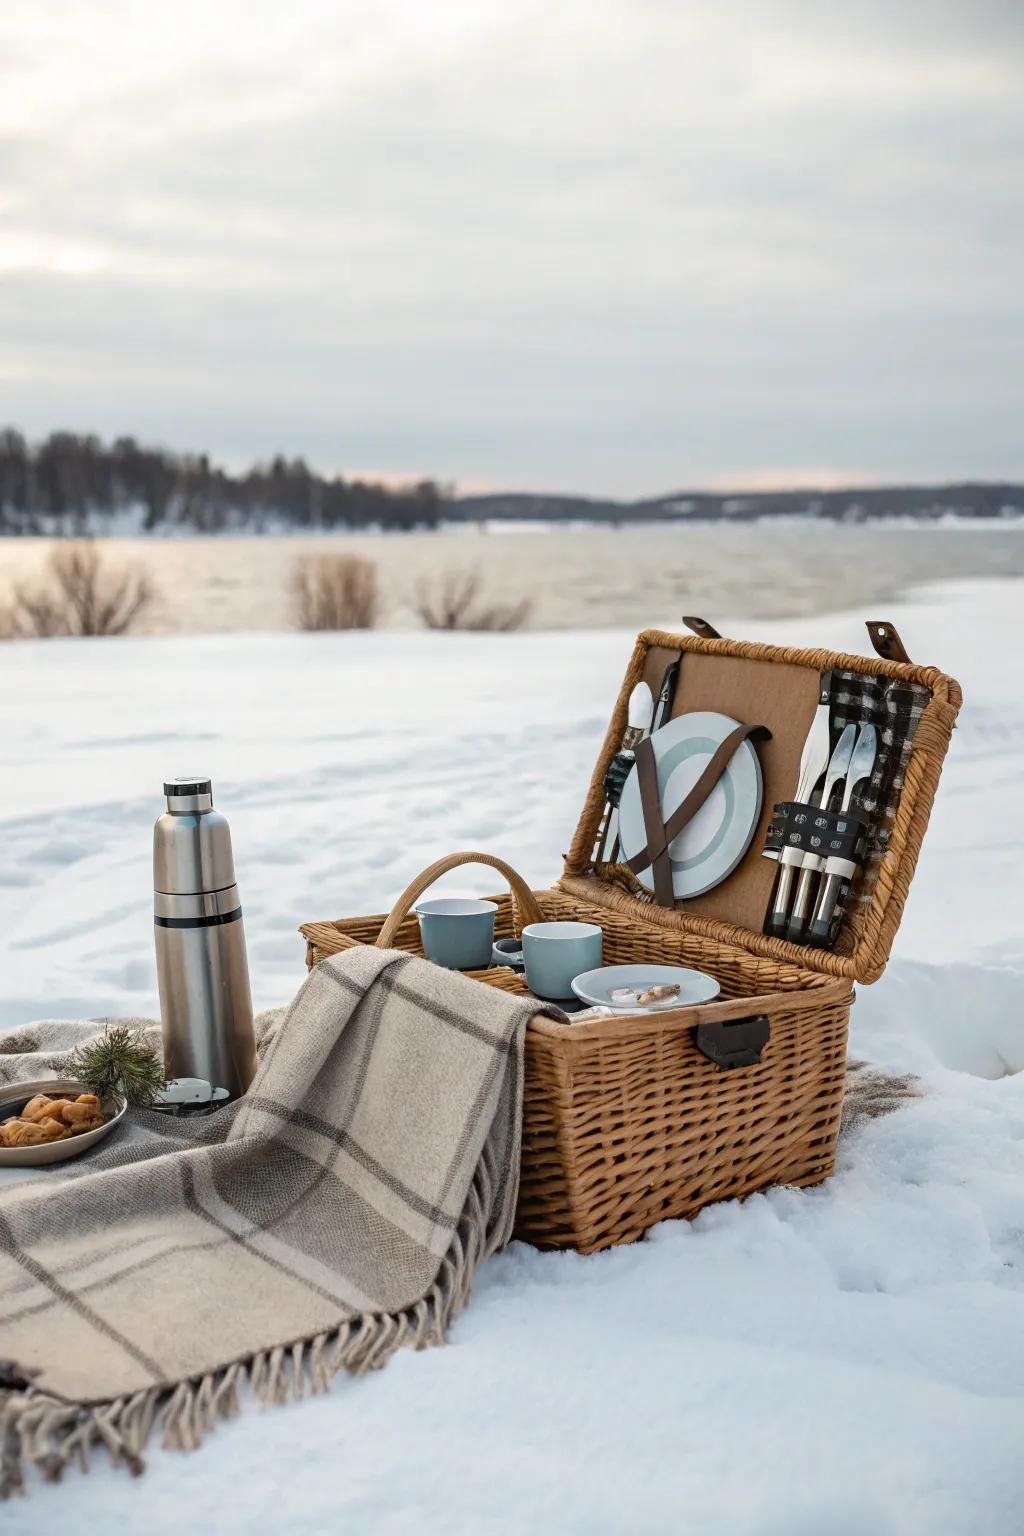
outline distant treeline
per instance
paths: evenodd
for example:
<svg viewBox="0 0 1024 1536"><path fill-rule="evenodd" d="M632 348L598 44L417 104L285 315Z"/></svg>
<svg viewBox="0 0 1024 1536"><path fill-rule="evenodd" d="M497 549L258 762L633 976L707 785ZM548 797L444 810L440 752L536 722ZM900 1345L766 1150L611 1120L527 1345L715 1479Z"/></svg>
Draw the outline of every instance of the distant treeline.
<svg viewBox="0 0 1024 1536"><path fill-rule="evenodd" d="M102 534L108 532L188 532L257 531L291 528L309 530L377 527L399 531L436 526L450 494L431 479L400 487L318 475L300 459L277 457L235 475L211 462L206 454L188 455L142 445L127 436L106 445L96 436L60 431L33 445L17 430L0 430L0 534Z"/></svg>
<svg viewBox="0 0 1024 1536"><path fill-rule="evenodd" d="M895 517L934 522L946 518L1019 518L1024 512L1024 486L1014 483L970 482L933 486L850 487L837 490L802 490L735 493L684 492L629 502L568 496L545 496L526 493L485 494L463 497L455 505L460 518L511 522L581 522L617 525L645 522L735 524L773 518L798 518L812 521L855 523Z"/></svg>
<svg viewBox="0 0 1024 1536"><path fill-rule="evenodd" d="M491 493L456 498L454 488L431 479L400 486L318 475L301 460L279 456L235 474L212 463L206 454L183 454L141 445L129 436L106 445L96 436L60 431L33 445L16 429L0 430L0 534L204 533L340 530L374 528L392 532L436 528L441 521L486 523L492 521L607 524L712 522L739 523L767 518L796 518L846 523L896 517L935 521L944 517L1009 518L1024 514L1024 485L1001 482L966 482L935 486L902 486L736 493L683 492L635 501L528 493Z"/></svg>

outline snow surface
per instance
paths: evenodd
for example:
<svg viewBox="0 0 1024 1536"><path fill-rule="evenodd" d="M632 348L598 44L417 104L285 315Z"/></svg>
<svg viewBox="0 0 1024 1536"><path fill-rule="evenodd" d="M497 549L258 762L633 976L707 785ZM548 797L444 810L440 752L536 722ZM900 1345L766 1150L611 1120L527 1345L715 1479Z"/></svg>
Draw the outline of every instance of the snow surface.
<svg viewBox="0 0 1024 1536"><path fill-rule="evenodd" d="M399 1355L384 1372L291 1408L249 1411L191 1455L152 1454L143 1484L105 1466L3 1509L2 1530L27 1534L66 1515L129 1530L306 1533L694 1532L748 1536L863 1536L1024 1531L1024 947L1017 868L1023 845L1024 671L1018 583L994 581L928 588L889 613L914 655L954 671L968 695L893 959L882 983L859 992L851 1050L893 1069L921 1072L928 1094L843 1140L836 1177L816 1191L779 1190L660 1227L643 1243L593 1257L539 1254L517 1243L487 1265L447 1350ZM461 846L505 855L537 886L556 877L633 637L597 632L548 636L287 635L32 643L0 651L0 1028L40 1017L156 1013L148 837L164 775L207 771L233 829L257 1005L286 1001L304 974L300 920L383 909L417 868ZM865 649L861 618L724 625L730 634ZM489 872L460 871L447 886L477 894L496 888Z"/></svg>

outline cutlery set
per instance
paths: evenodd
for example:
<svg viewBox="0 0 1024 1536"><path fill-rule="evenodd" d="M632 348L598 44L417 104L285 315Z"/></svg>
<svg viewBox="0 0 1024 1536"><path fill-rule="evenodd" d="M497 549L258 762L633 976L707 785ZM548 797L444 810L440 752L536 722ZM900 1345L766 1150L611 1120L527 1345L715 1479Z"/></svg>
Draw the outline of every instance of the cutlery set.
<svg viewBox="0 0 1024 1536"><path fill-rule="evenodd" d="M799 777L794 801L777 803L764 854L779 861L780 868L765 928L773 936L820 948L829 948L834 944L843 888L854 877L861 857L866 829L864 818L852 812L854 798L873 775L879 750L878 734L874 723L846 723L830 752L832 676L830 671L822 676L818 703L802 751Z"/></svg>

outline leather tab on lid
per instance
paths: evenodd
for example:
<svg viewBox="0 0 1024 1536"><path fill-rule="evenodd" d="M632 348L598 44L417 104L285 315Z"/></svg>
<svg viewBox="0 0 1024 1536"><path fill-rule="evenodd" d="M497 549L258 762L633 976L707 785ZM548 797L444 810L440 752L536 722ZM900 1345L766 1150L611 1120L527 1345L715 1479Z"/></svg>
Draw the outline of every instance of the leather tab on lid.
<svg viewBox="0 0 1024 1536"><path fill-rule="evenodd" d="M719 639L723 638L718 630L701 617L683 615L682 621L692 633L703 639Z"/></svg>
<svg viewBox="0 0 1024 1536"><path fill-rule="evenodd" d="M895 627L886 621L866 621L866 627L875 652L884 660L909 663L910 659Z"/></svg>

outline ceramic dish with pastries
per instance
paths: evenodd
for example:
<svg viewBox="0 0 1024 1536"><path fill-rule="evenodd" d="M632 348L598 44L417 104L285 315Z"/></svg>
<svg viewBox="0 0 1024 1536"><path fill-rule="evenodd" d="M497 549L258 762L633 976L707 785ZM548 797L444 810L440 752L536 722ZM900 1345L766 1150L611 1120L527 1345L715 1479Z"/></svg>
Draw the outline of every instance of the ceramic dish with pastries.
<svg viewBox="0 0 1024 1536"><path fill-rule="evenodd" d="M84 1084L73 1080L48 1079L9 1085L0 1090L0 1167L32 1167L56 1163L77 1156L106 1136L123 1117L126 1110L125 1100L112 1096L102 1099L89 1092Z"/></svg>

